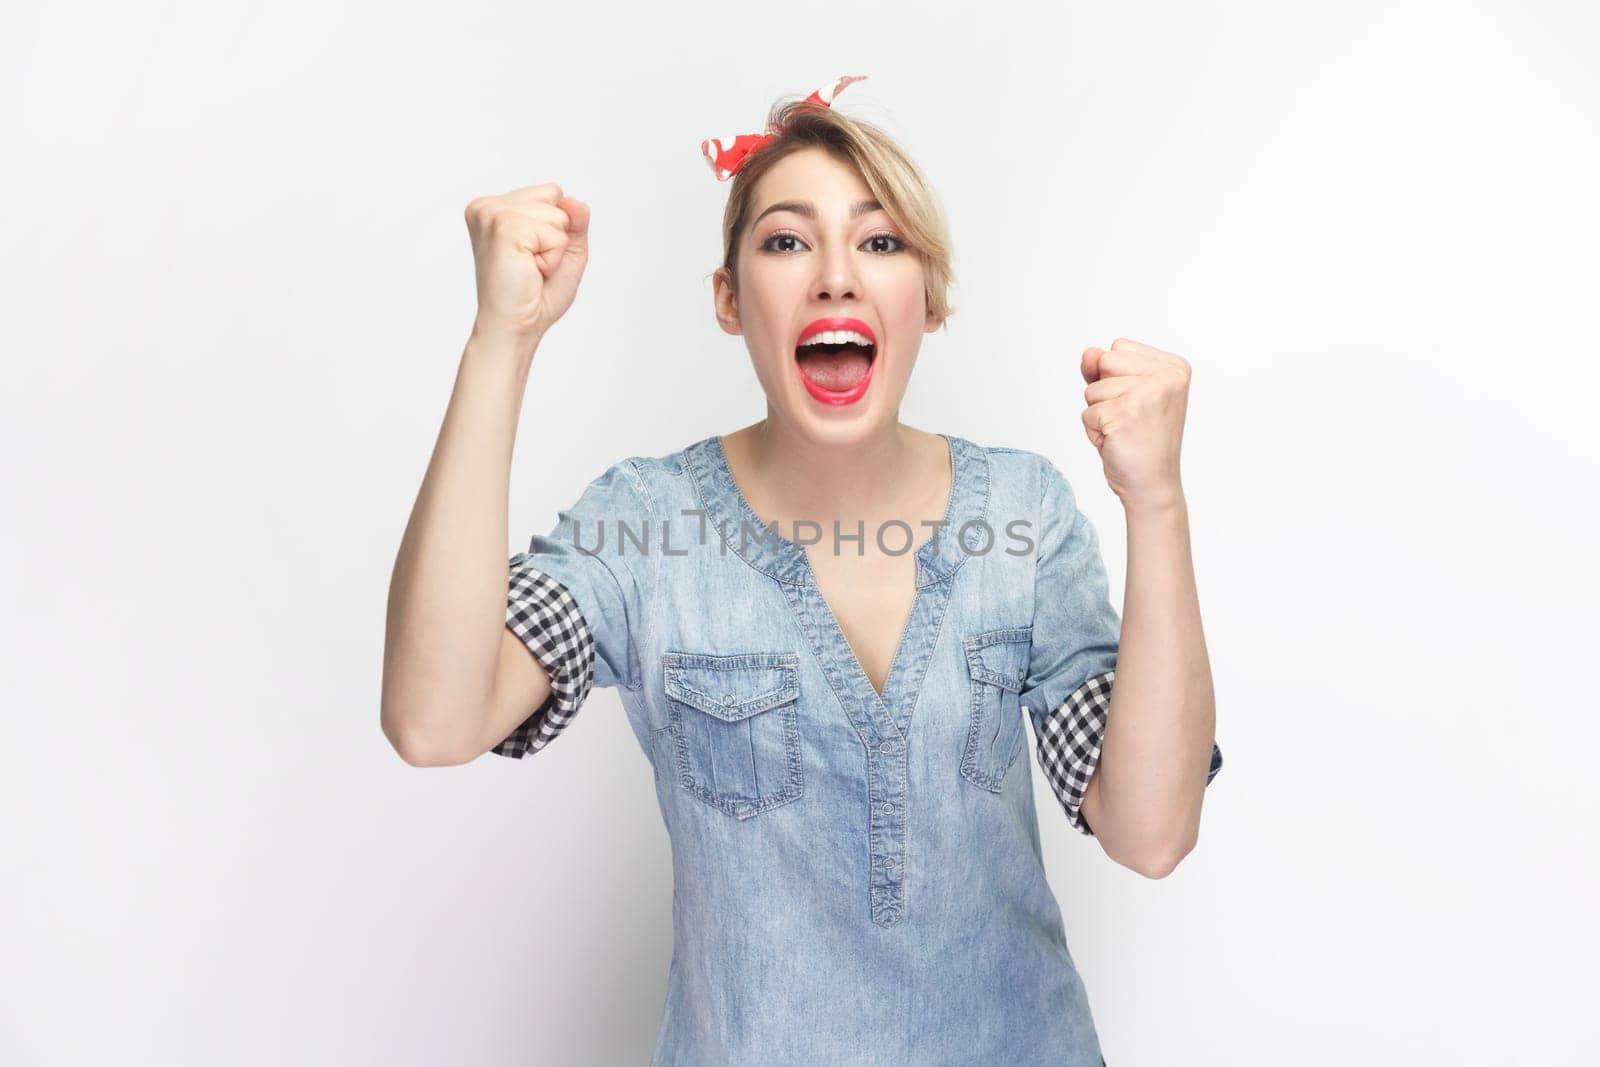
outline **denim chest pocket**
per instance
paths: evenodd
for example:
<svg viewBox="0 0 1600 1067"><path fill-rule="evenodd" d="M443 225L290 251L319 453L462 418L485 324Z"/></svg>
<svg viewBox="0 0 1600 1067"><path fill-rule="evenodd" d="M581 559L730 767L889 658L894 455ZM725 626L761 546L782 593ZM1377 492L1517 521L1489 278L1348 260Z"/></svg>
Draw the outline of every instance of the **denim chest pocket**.
<svg viewBox="0 0 1600 1067"><path fill-rule="evenodd" d="M994 629L963 639L970 681L971 701L969 730L959 773L971 783L994 792L1002 792L1004 776L1026 744L1020 693L1026 677L1031 651L1031 626Z"/></svg>
<svg viewBox="0 0 1600 1067"><path fill-rule="evenodd" d="M798 656L792 652L759 652L725 655L668 651L663 656L665 691L679 785L704 803L740 820L747 819L802 796L803 787L798 708L800 694Z"/></svg>

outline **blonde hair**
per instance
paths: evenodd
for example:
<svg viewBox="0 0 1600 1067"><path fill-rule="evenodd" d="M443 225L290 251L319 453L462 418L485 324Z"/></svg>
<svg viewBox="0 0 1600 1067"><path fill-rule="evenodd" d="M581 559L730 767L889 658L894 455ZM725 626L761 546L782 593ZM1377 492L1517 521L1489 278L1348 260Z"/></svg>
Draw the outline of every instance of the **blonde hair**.
<svg viewBox="0 0 1600 1067"><path fill-rule="evenodd" d="M929 182L907 153L883 129L830 108L801 100L773 105L766 129L776 132L774 138L749 155L732 179L723 222L724 267L731 290L737 295L737 250L753 206L752 195L761 177L787 156L806 148L819 147L841 162L853 167L899 228L914 252L920 257L924 270L927 311L944 327L955 310L948 302L948 291L954 280L950 234L944 211Z"/></svg>

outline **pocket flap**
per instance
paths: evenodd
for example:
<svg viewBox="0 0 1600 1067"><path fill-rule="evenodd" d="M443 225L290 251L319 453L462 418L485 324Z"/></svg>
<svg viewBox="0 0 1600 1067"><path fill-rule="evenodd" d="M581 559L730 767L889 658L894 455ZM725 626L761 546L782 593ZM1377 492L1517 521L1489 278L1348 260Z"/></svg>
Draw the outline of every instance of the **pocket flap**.
<svg viewBox="0 0 1600 1067"><path fill-rule="evenodd" d="M1025 680L1031 651L1031 626L993 630L963 640L971 678L1014 692L1021 692Z"/></svg>
<svg viewBox="0 0 1600 1067"><path fill-rule="evenodd" d="M666 653L663 657L666 694L671 698L725 721L734 722L799 699L798 658L794 653L773 652L718 655L691 653Z"/></svg>

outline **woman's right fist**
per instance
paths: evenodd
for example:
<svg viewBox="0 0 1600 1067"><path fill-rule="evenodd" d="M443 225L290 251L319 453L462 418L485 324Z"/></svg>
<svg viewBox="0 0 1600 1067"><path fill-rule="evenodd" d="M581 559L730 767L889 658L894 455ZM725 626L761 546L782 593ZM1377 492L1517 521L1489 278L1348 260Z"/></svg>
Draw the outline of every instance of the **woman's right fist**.
<svg viewBox="0 0 1600 1067"><path fill-rule="evenodd" d="M478 308L474 331L498 334L524 342L536 342L571 305L588 259L589 206L563 194L557 183L523 187L501 195L474 198L464 209L475 261Z"/></svg>

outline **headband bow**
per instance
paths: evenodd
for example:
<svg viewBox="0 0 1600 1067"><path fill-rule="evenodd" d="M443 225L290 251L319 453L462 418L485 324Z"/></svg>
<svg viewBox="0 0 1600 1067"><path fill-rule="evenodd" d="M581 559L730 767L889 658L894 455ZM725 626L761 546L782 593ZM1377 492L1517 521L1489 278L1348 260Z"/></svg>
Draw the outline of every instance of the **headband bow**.
<svg viewBox="0 0 1600 1067"><path fill-rule="evenodd" d="M779 131L771 129L762 134L743 134L727 137L708 139L701 143L702 153L719 181L727 181L742 167L752 153L773 139ZM838 78L832 85L821 87L808 96L805 102L830 107L837 94L850 84L865 79L866 75L854 76L845 75Z"/></svg>

